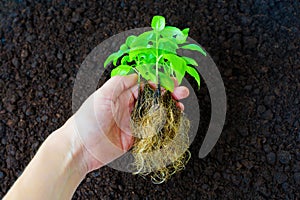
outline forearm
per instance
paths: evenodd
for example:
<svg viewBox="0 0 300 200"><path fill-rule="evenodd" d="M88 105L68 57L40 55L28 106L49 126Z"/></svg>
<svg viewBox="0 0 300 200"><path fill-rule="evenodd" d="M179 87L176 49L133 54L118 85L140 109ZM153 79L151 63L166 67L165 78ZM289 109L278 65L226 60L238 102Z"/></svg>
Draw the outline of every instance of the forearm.
<svg viewBox="0 0 300 200"><path fill-rule="evenodd" d="M23 173L15 183L8 193L4 198L4 199L71 199L72 196L77 187L84 178L88 170L84 160L83 150L81 145L74 135L75 134L70 125L70 120L65 125L53 133L47 138Z"/></svg>

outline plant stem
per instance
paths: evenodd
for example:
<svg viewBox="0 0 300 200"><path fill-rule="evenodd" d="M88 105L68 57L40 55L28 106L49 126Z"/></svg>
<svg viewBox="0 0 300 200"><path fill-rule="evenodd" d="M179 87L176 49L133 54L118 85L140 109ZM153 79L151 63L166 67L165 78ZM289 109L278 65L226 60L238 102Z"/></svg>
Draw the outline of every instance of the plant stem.
<svg viewBox="0 0 300 200"><path fill-rule="evenodd" d="M156 44L155 42L156 50L156 83L157 87L155 92L154 94L155 104L158 104L159 103L158 99L160 96L161 91L159 90L161 90L160 85L160 81L159 77L158 68L159 61L161 57L162 56L158 57L158 40L159 34L158 32L154 33L156 34Z"/></svg>
<svg viewBox="0 0 300 200"><path fill-rule="evenodd" d="M159 72L158 67L159 69L159 62L161 58L163 55L160 55L158 58L158 39L159 35L160 34L156 33L156 83L159 88L160 91L160 83Z"/></svg>
<svg viewBox="0 0 300 200"><path fill-rule="evenodd" d="M156 44L155 42L156 50L156 84L158 85L159 80L158 77L158 64L159 60L158 55L158 36L159 38L158 32L154 33L156 34Z"/></svg>

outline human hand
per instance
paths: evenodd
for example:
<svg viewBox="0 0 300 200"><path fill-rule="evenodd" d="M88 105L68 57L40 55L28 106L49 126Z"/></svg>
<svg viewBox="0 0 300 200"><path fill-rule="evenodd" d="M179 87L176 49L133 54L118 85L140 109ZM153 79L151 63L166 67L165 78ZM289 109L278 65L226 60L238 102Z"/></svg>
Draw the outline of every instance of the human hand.
<svg viewBox="0 0 300 200"><path fill-rule="evenodd" d="M133 143L133 139L130 128L130 114L133 109L138 94L137 75L124 76L115 76L110 79L99 89L95 92L85 101L77 112L73 115L69 124L75 130L77 139L81 141L82 148L84 152L84 159L89 172L90 171L102 167L120 156L130 149ZM178 87L178 83L175 80L175 88L173 93L173 97L178 100L185 98L190 94L187 88L183 86ZM183 110L183 105L178 102L178 106Z"/></svg>

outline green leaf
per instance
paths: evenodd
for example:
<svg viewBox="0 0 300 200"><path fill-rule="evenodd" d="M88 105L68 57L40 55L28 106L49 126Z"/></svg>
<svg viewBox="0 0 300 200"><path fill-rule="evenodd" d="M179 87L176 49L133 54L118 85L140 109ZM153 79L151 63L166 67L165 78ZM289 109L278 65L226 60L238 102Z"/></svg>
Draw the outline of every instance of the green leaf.
<svg viewBox="0 0 300 200"><path fill-rule="evenodd" d="M187 66L186 70L188 74L189 74L193 77L195 77L193 78L197 81L198 87L199 89L200 87L200 78L199 74L195 68Z"/></svg>
<svg viewBox="0 0 300 200"><path fill-rule="evenodd" d="M104 64L104 68L106 68L108 64L116 58L117 58L119 54L117 53L119 52L114 52L116 53L113 53L110 55L108 57L105 61Z"/></svg>
<svg viewBox="0 0 300 200"><path fill-rule="evenodd" d="M162 16L154 16L151 23L151 28L152 26L153 30L158 32L163 30L165 26L165 18Z"/></svg>
<svg viewBox="0 0 300 200"><path fill-rule="evenodd" d="M164 57L163 58L167 59L171 64L172 69L175 71L176 77L178 81L179 85L180 85L185 73L186 69L186 63L184 59L174 54L166 54L162 56Z"/></svg>
<svg viewBox="0 0 300 200"><path fill-rule="evenodd" d="M175 27L170 26L166 26L161 32L161 34L164 38L168 38L172 40L176 41L177 44L182 44L186 42L186 37L187 39L189 29L187 28L182 31L179 29Z"/></svg>
<svg viewBox="0 0 300 200"><path fill-rule="evenodd" d="M129 50L124 51L120 49L117 53L116 51L116 56L113 60L113 64L115 67L118 60L122 55L123 57L123 54L127 53Z"/></svg>
<svg viewBox="0 0 300 200"><path fill-rule="evenodd" d="M164 37L170 38L174 37L174 40L176 35L180 35L183 33L178 28L170 26L167 26L162 30L161 35Z"/></svg>
<svg viewBox="0 0 300 200"><path fill-rule="evenodd" d="M127 62L130 62L129 57L127 54L126 56L124 56L121 60L121 65L127 65Z"/></svg>
<svg viewBox="0 0 300 200"><path fill-rule="evenodd" d="M156 72L154 68L153 69L153 65L147 64L143 65L140 65L136 67L136 69L141 75L144 79L149 80L153 82L156 82Z"/></svg>
<svg viewBox="0 0 300 200"><path fill-rule="evenodd" d="M198 66L198 63L192 58L183 56L182 58L186 61L186 64L194 66Z"/></svg>
<svg viewBox="0 0 300 200"><path fill-rule="evenodd" d="M130 71L131 71L132 67L127 65L121 65L112 70L111 75L111 77L118 75L123 76L127 75Z"/></svg>
<svg viewBox="0 0 300 200"><path fill-rule="evenodd" d="M176 42L179 44L181 44L185 43L188 36L189 28L185 28L187 29L183 29L181 32L181 34L178 34L176 38Z"/></svg>
<svg viewBox="0 0 300 200"><path fill-rule="evenodd" d="M141 62L142 59L147 61L148 63L150 62L154 62L155 64L155 49L153 48L143 48L139 49L136 49L129 52L129 59L132 60L136 60L140 62Z"/></svg>
<svg viewBox="0 0 300 200"><path fill-rule="evenodd" d="M186 37L187 37L189 32L189 28L186 28L182 30L182 34Z"/></svg>
<svg viewBox="0 0 300 200"><path fill-rule="evenodd" d="M182 46L181 47L181 48L191 50L193 50L197 51L201 53L205 56L206 56L206 52L199 46L195 44L190 44Z"/></svg>
<svg viewBox="0 0 300 200"><path fill-rule="evenodd" d="M180 71L173 70L175 71L175 75L177 76L175 76L177 80L179 85L180 85L185 75L185 70L183 73Z"/></svg>
<svg viewBox="0 0 300 200"><path fill-rule="evenodd" d="M168 53L172 53L176 54L176 50L178 49L178 45L174 42L168 38L160 38L158 44L158 48L159 50L163 50L162 52Z"/></svg>
<svg viewBox="0 0 300 200"><path fill-rule="evenodd" d="M137 36L132 35L128 37L127 38L125 44L126 42L126 45L130 47L132 43L137 37Z"/></svg>
<svg viewBox="0 0 300 200"><path fill-rule="evenodd" d="M140 62L143 64L155 64L156 63L156 59L155 52L151 52L151 53L145 55L143 60Z"/></svg>
<svg viewBox="0 0 300 200"><path fill-rule="evenodd" d="M171 76L171 72L170 67L168 64L163 61L164 62L160 61L159 63L159 67L160 65L163 70L164 74L169 75L167 76Z"/></svg>
<svg viewBox="0 0 300 200"><path fill-rule="evenodd" d="M130 45L127 45L131 48L140 48L147 47L147 46L150 41L153 42L155 39L155 35L153 31L148 31L146 32L145 32L136 37L131 43Z"/></svg>
<svg viewBox="0 0 300 200"><path fill-rule="evenodd" d="M160 82L162 87L163 87L167 90L171 91L172 93L174 90L174 82L170 76L168 76L165 74L161 72L159 72Z"/></svg>
<svg viewBox="0 0 300 200"><path fill-rule="evenodd" d="M128 50L128 48L127 44L123 44L120 46L120 50L124 51Z"/></svg>

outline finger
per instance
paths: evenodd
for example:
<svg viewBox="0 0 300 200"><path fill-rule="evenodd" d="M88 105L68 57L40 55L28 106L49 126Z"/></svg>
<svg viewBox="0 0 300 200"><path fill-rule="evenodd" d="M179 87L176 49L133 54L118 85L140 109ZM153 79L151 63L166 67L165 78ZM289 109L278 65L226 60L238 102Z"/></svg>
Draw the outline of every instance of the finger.
<svg viewBox="0 0 300 200"><path fill-rule="evenodd" d="M134 86L134 87L128 89L121 93L114 103L111 108L112 109L113 117L119 129L120 129L125 133L129 135L131 131L130 126L130 115L133 109L135 104L138 91L138 86Z"/></svg>
<svg viewBox="0 0 300 200"><path fill-rule="evenodd" d="M124 76L115 76L109 79L98 91L101 91L102 94L107 97L111 97L112 100L114 100L124 91L134 86L137 82L137 74L130 74L132 75Z"/></svg>
<svg viewBox="0 0 300 200"><path fill-rule="evenodd" d="M136 102L138 98L138 95L140 95L140 87L142 87L137 85L133 87L124 92L124 93L128 92L131 93L131 97L129 103L129 113L133 113L132 112L135 106ZM123 94L119 95L122 96L122 95Z"/></svg>
<svg viewBox="0 0 300 200"><path fill-rule="evenodd" d="M139 86L137 85L134 86L123 92L127 93L130 92L128 93L132 93L131 94L134 98L135 101L138 97L139 93Z"/></svg>
<svg viewBox="0 0 300 200"><path fill-rule="evenodd" d="M154 90L157 88L157 84L153 83L155 82L149 81L148 82L149 86Z"/></svg>
<svg viewBox="0 0 300 200"><path fill-rule="evenodd" d="M187 87L183 86L178 86L180 87L176 87L173 92L172 95L175 100L178 100L186 98L189 96L189 89Z"/></svg>
<svg viewBox="0 0 300 200"><path fill-rule="evenodd" d="M181 111L184 111L184 104L180 103L182 102L177 102L176 105Z"/></svg>
<svg viewBox="0 0 300 200"><path fill-rule="evenodd" d="M134 137L133 139L132 135L126 134L122 134L121 137L122 144L122 148L124 151L128 151L132 146L134 142Z"/></svg>

